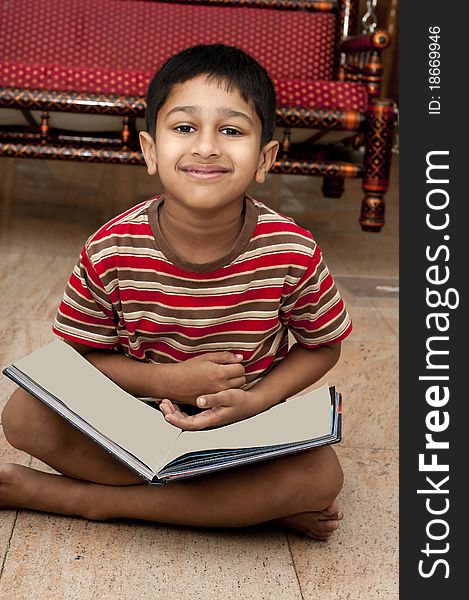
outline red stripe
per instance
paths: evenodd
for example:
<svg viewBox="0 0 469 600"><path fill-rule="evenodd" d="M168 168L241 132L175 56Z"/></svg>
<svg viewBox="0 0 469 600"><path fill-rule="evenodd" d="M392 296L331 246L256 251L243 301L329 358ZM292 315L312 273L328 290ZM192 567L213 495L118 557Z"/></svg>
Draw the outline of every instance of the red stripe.
<svg viewBox="0 0 469 600"><path fill-rule="evenodd" d="M112 234L113 226L117 223L122 220L126 217L134 212L136 212L146 204L148 200L146 200L136 205L112 219L105 224L90 238L89 243L95 242L105 238ZM125 223L121 226L124 228L124 232L127 233L128 232L129 224ZM157 196L149 200L157 200L161 196ZM120 225L115 226L120 228ZM150 228L147 226L148 230Z"/></svg>
<svg viewBox="0 0 469 600"><path fill-rule="evenodd" d="M131 350L132 355L138 358L144 358L145 354L145 350L151 350L158 354L169 355L174 362L181 362L194 357L209 353L206 351L198 351L191 353L178 350L164 342L157 340L150 342L141 342L139 349L133 348ZM128 338L119 336L119 341L122 346L129 347Z"/></svg>
<svg viewBox="0 0 469 600"><path fill-rule="evenodd" d="M295 328L308 330L315 331L333 321L343 310L343 303L341 300L334 305L325 313L316 319L313 314L308 318L297 320L296 318L292 324Z"/></svg>
<svg viewBox="0 0 469 600"><path fill-rule="evenodd" d="M216 307L223 308L230 307L234 308L244 302L258 301L263 300L277 300L279 295L277 288L260 288L262 289L247 290L234 294L222 294L214 296L206 295L194 296L167 294L159 291L126 289L121 289L120 294L120 298L122 302L149 302L182 309L186 309Z"/></svg>
<svg viewBox="0 0 469 600"><path fill-rule="evenodd" d="M263 235L274 233L275 234L282 234L285 232L297 234L305 238L305 237L312 240L312 235L306 230L298 226L296 223L288 221L281 221L280 224L277 220L273 222L262 222L258 223L254 233L253 238ZM281 231L279 231L279 224L281 227Z"/></svg>
<svg viewBox="0 0 469 600"><path fill-rule="evenodd" d="M102 233L98 239L93 238L90 242L92 243L97 242L101 242L107 238L115 238L118 244L120 239L116 236L123 236L127 237L147 235L153 236L150 228L147 222L140 222L138 223L118 223L102 232Z"/></svg>
<svg viewBox="0 0 469 600"><path fill-rule="evenodd" d="M308 349L314 349L326 345L330 345L335 344L341 341L347 337L351 333L352 329L352 322L350 322L348 326L344 332L335 338L331 340L324 342L316 343L310 343L298 342L304 347Z"/></svg>
<svg viewBox="0 0 469 600"><path fill-rule="evenodd" d="M81 261L82 265L88 277L93 283L97 287L105 291L104 286L99 276L85 251L82 252Z"/></svg>
<svg viewBox="0 0 469 600"><path fill-rule="evenodd" d="M115 327L114 321L104 314L102 317L97 317L89 315L74 308L62 301L59 308L60 312L64 315L72 320L76 320L90 325L103 326L103 325Z"/></svg>
<svg viewBox="0 0 469 600"><path fill-rule="evenodd" d="M307 268L311 262L311 256L306 253L288 251L284 252L272 253L266 256L255 257L241 262L223 267L215 271L207 273L196 273L183 270L174 265L156 257L133 255L110 255L104 257L95 263L94 268L98 274L102 275L108 271L118 268L136 271L140 270L157 271L163 275L180 277L189 281L211 281L219 275L223 277L231 277L239 274L243 275L248 271L255 271L259 269L284 267L286 271L291 266Z"/></svg>
<svg viewBox="0 0 469 600"><path fill-rule="evenodd" d="M83 285L80 279L73 272L69 279L69 284L71 288L89 300L94 300L90 295L89 289Z"/></svg>
<svg viewBox="0 0 469 600"><path fill-rule="evenodd" d="M195 338L223 333L233 333L237 331L246 332L272 332L278 325L279 321L277 318L266 320L245 319L231 322L201 327L192 327L180 325L176 323L165 324L161 323L156 323L143 317L136 322L126 321L126 329L132 336L136 331L142 335L157 333L162 335L170 333L177 333L188 337Z"/></svg>
<svg viewBox="0 0 469 600"><path fill-rule="evenodd" d="M319 303L322 297L330 291L333 287L334 283L331 275L329 273L321 283L319 288L316 292L310 291L301 295L298 299L295 305L295 310L301 310L305 306L309 304L315 304Z"/></svg>
<svg viewBox="0 0 469 600"><path fill-rule="evenodd" d="M275 356L270 355L246 365L245 372L249 374L256 372L262 372L266 370L274 361L278 361L284 358L287 352L287 344L285 344L285 347L279 349Z"/></svg>

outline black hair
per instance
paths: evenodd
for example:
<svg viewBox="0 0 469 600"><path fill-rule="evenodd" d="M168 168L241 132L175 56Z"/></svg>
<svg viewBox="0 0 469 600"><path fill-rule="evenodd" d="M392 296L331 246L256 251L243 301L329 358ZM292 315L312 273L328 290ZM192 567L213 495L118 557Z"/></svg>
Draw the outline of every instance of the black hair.
<svg viewBox="0 0 469 600"><path fill-rule="evenodd" d="M145 129L154 139L158 112L167 99L174 85L185 82L201 75L207 75L207 81L216 81L224 85L226 90L230 93L233 89L239 92L242 98L254 108L262 123L261 147L274 138L275 126L276 97L274 85L267 72L254 58L239 48L222 44L192 46L170 57L155 74L148 88L146 100Z"/></svg>

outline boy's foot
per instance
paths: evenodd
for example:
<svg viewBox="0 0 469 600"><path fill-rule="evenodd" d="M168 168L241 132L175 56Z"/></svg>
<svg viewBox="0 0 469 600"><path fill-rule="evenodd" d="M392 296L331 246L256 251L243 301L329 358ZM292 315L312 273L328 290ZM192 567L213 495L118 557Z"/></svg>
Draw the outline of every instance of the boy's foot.
<svg viewBox="0 0 469 600"><path fill-rule="evenodd" d="M16 465L10 464L0 464L0 509L3 509L13 507L11 501L11 490L13 482L15 470Z"/></svg>
<svg viewBox="0 0 469 600"><path fill-rule="evenodd" d="M306 512L300 513L287 517L275 520L274 522L296 530L306 535L311 538L321 541L327 541L339 525L339 523L343 518L343 514L338 508L338 503L336 498L328 507L321 511L315 512Z"/></svg>
<svg viewBox="0 0 469 600"><path fill-rule="evenodd" d="M45 488L52 478L54 483L60 485L65 478L58 475L52 475L18 464L9 463L0 465L0 509L19 508L57 513L58 514L77 514L67 510L67 504L59 492L49 495L44 493ZM76 500L76 491L71 497L71 501ZM76 481L77 487L81 483Z"/></svg>

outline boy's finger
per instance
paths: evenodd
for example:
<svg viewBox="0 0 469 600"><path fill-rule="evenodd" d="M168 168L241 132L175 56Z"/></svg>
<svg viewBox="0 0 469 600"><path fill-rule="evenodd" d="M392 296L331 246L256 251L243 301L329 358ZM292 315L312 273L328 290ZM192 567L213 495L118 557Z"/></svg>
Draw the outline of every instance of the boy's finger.
<svg viewBox="0 0 469 600"><path fill-rule="evenodd" d="M169 408L165 405L161 403L160 402L159 409L163 414L164 415L168 414Z"/></svg>
<svg viewBox="0 0 469 600"><path fill-rule="evenodd" d="M194 427L193 421L194 417L181 412L176 412L165 415L165 419L171 424L182 429L187 430L201 428L199 427Z"/></svg>
<svg viewBox="0 0 469 600"><path fill-rule="evenodd" d="M172 424L184 430L199 430L220 425L220 419L218 415L212 411L205 411L195 415L183 417L181 417L179 413L169 415L167 420Z"/></svg>
<svg viewBox="0 0 469 600"><path fill-rule="evenodd" d="M169 400L165 399L160 402L159 407L160 411L165 415L173 411L172 410L170 404L171 404Z"/></svg>
<svg viewBox="0 0 469 600"><path fill-rule="evenodd" d="M171 400L167 398L166 398L161 401L160 406L165 406L171 408L173 408L173 404Z"/></svg>
<svg viewBox="0 0 469 600"><path fill-rule="evenodd" d="M245 369L243 365L239 363L235 364L225 364L221 366L224 371L225 376L229 379L243 376L245 372Z"/></svg>
<svg viewBox="0 0 469 600"><path fill-rule="evenodd" d="M209 353L209 355L210 359L217 363L222 364L227 364L238 363L244 359L242 354L225 351L221 352L217 352Z"/></svg>
<svg viewBox="0 0 469 600"><path fill-rule="evenodd" d="M239 388L246 384L246 377L242 376L243 377L238 377L229 380L229 386L232 388Z"/></svg>
<svg viewBox="0 0 469 600"><path fill-rule="evenodd" d="M182 412L179 406L168 399L163 399L160 404L160 408L161 412L163 412L164 415L174 413L182 413Z"/></svg>
<svg viewBox="0 0 469 600"><path fill-rule="evenodd" d="M212 394L206 394L197 398L196 403L199 408L207 409L220 406L225 406L230 405L229 398L230 397L229 390L225 390L220 392Z"/></svg>

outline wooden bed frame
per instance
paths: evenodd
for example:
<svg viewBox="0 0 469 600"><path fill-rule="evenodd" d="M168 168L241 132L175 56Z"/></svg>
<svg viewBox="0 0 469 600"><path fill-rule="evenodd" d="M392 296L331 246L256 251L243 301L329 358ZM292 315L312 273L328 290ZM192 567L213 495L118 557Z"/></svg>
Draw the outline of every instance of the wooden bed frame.
<svg viewBox="0 0 469 600"><path fill-rule="evenodd" d="M346 84L365 94L366 102L358 109L343 108L332 99L329 106L305 104L279 105L277 111L277 126L283 129L280 152L271 173L323 176L323 192L325 196L338 197L343 193L345 177L361 178L364 195L361 206L359 221L364 230L380 231L384 223L384 194L388 188L395 109L393 101L379 99L382 76L381 52L390 44L388 33L379 31L362 36L353 36L357 22L358 0L321 1L316 0L177 0L172 2L152 0L114 0L115 10L114 19L118 18L120 8L140 10L145 6L155 11L164 4L166 10L181 10L181 5L202 11L218 7L228 19L232 14L250 24L259 11L274 11L275 15L309 14L334 15L334 33L330 82L326 82L334 94L334 86ZM23 117L23 124L0 124L0 156L8 159L27 158L142 165L144 161L138 145L138 124L145 112L145 99L143 94L135 95L72 89L67 85L62 89L45 89L18 86L8 73L8 63L0 63L0 109L10 109ZM50 126L51 116L60 113L74 113L82 116L86 127L86 115L101 115L119 117L122 123L118 130L100 131L80 131ZM11 199L14 182L14 160L8 160L4 162L3 214L6 219L11 207ZM317 143L330 131L342 132L347 143L335 144ZM307 141L296 143L291 131L308 130L311 135ZM23 35L41 36L41 30L30 26ZM20 56L14 56L21 68L25 59ZM188 40L187 46L200 41L195 38ZM291 57L286 54L283 59L287 66ZM23 26L19 17L18 21L19 35ZM36 118L31 111L39 111L40 119ZM308 86L311 82L307 80L299 83ZM0 6L8 0L0 0ZM93 2L99 6L100 0Z"/></svg>

